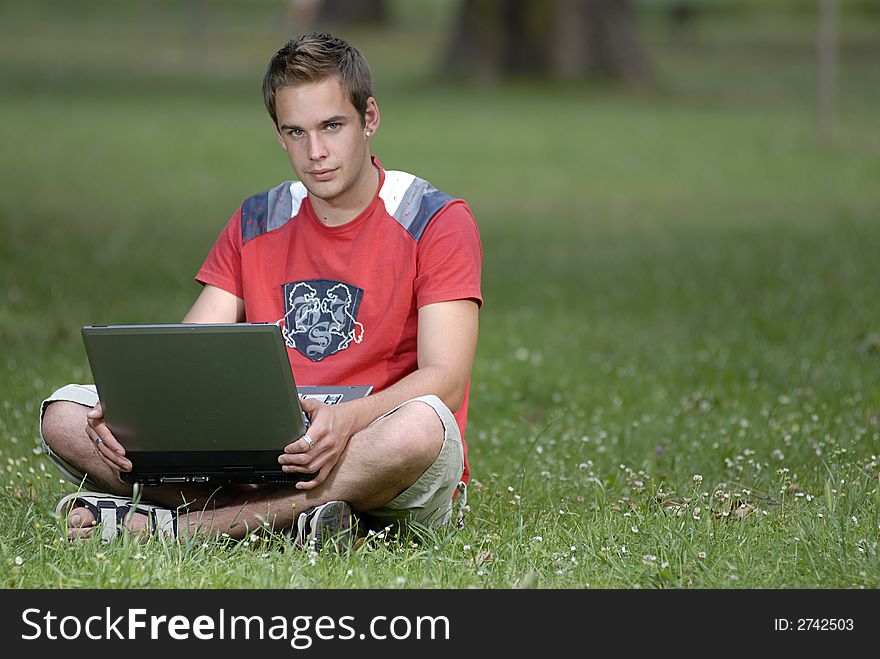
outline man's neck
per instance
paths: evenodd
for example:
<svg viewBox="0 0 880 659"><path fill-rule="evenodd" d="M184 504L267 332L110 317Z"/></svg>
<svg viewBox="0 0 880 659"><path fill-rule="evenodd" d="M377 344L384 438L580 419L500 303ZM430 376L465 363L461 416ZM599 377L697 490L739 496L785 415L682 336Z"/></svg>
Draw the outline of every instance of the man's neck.
<svg viewBox="0 0 880 659"><path fill-rule="evenodd" d="M377 191L380 178L379 171L370 160L365 167L365 172L357 186L349 190L341 198L328 200L309 195L312 208L319 221L326 226L341 226L351 221L360 215L370 204L374 198Z"/></svg>

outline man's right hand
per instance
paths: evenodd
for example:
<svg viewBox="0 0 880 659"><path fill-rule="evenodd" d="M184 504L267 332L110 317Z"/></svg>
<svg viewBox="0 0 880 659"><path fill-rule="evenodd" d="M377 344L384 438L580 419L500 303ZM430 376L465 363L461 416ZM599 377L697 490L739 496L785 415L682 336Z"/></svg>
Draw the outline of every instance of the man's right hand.
<svg viewBox="0 0 880 659"><path fill-rule="evenodd" d="M112 434L105 422L102 405L99 401L92 410L87 413L87 420L86 433L95 446L98 454L106 464L115 470L122 472L132 471L132 463L125 457L125 450Z"/></svg>

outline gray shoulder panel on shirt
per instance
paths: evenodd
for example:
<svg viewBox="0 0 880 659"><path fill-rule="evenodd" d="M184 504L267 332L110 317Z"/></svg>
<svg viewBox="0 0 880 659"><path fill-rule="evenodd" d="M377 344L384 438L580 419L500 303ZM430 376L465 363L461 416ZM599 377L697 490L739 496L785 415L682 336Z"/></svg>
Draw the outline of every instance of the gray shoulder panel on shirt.
<svg viewBox="0 0 880 659"><path fill-rule="evenodd" d="M422 236L431 219L448 203L455 198L438 190L422 179L415 178L403 195L400 203L393 214L394 219L418 242Z"/></svg>
<svg viewBox="0 0 880 659"><path fill-rule="evenodd" d="M300 199L294 199L291 189L292 183L287 181L271 189L252 196L243 202L241 209L241 222L242 240L244 244L261 235L285 225L294 216L294 205L299 206Z"/></svg>

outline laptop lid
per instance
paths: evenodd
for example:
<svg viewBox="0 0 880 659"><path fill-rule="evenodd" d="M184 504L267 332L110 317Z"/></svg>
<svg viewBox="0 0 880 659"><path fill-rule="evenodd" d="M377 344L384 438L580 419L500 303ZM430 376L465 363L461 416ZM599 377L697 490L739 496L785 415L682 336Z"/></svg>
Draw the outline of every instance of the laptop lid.
<svg viewBox="0 0 880 659"><path fill-rule="evenodd" d="M149 484L193 482L221 483L236 482L288 482L311 479L312 475L283 473L276 459L286 445L302 436L306 428L281 331L275 324L244 324L180 324L85 326L81 329L86 352L108 426L125 448L134 470L122 476L125 481ZM316 398L340 396L338 400L369 393L370 387L310 387L305 394Z"/></svg>

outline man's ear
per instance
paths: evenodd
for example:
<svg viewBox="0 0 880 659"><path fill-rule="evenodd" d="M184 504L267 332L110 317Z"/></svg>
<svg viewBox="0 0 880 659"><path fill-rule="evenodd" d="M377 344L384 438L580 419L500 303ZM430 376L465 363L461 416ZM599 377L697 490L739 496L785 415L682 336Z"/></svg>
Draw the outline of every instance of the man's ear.
<svg viewBox="0 0 880 659"><path fill-rule="evenodd" d="M379 127L381 118L378 106L374 97L370 96L367 101L364 117L364 127L369 136L375 135Z"/></svg>
<svg viewBox="0 0 880 659"><path fill-rule="evenodd" d="M280 132L276 123L273 122L273 127L276 139L283 150L287 151L287 147L283 137Z"/></svg>

